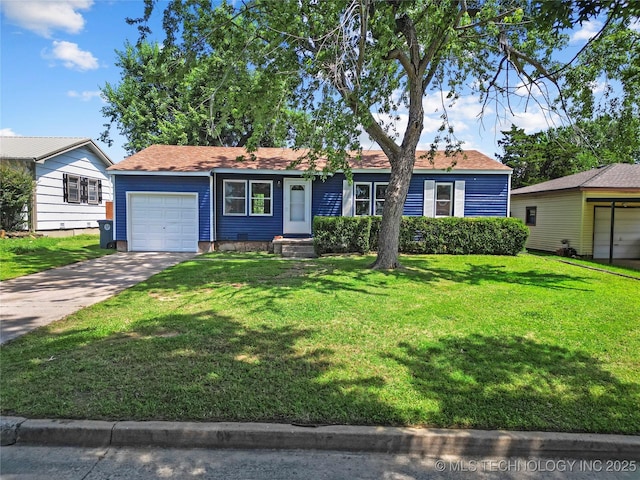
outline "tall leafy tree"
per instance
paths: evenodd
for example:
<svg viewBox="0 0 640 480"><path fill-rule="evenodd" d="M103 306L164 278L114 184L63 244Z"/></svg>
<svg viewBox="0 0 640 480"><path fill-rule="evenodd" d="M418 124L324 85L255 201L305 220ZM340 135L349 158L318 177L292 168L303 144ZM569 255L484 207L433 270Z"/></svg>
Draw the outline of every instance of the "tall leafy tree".
<svg viewBox="0 0 640 480"><path fill-rule="evenodd" d="M593 24L600 27L571 61L557 68L552 74L557 78L561 94L560 98L574 122L570 125L528 135L514 125L510 131L502 131L503 137L498 143L505 153L496 155L502 162L514 168L513 184L515 188L545 181L610 163L640 163L640 31L631 27L631 22L637 22L640 16L640 3L623 0L537 0L541 21L558 30L580 25L589 20L598 20Z"/></svg>
<svg viewBox="0 0 640 480"><path fill-rule="evenodd" d="M376 268L394 268L398 266L398 242L400 222L415 160L417 146L424 127L423 98L428 91L441 91L443 99L443 120L439 131L434 133L431 155L443 145L454 161L460 146L446 117L446 108L462 94L476 94L482 102L505 100L518 93L520 85L530 86L542 81L558 81L552 72L559 69L552 61L552 53L565 42L561 27L574 21L569 12L562 12L559 20L531 0L248 0L239 4L234 16L245 20L215 26L199 19L198 10L207 10L201 0L174 0L165 5L165 48L181 48L190 43L195 45L217 28L224 28L227 36L242 35L238 28L249 28L254 34L252 42L234 55L251 54L251 68L272 80L292 77L290 101L304 114L296 126L293 146L309 148L304 159L313 171L320 156L329 159L324 171L349 170L349 161L353 151L358 152L360 135L364 132L377 142L388 158L391 169L380 231ZM189 33L189 42L181 42L175 35L176 30ZM154 8L155 0L146 0L146 19ZM395 122L406 118L406 125L396 129ZM585 10L584 19L590 18L595 13Z"/></svg>
<svg viewBox="0 0 640 480"><path fill-rule="evenodd" d="M615 119L605 115L594 120L580 121L573 125L530 134L526 134L522 129L512 124L511 130L502 132L503 137L497 142L504 152L495 155L501 162L513 168L512 187L517 188L534 184L576 173L600 166L615 163L640 163L640 119Z"/></svg>
<svg viewBox="0 0 640 480"><path fill-rule="evenodd" d="M108 120L101 139L110 143L111 128L115 124L127 141L124 148L131 154L155 143L162 144L231 146L273 146L283 144L291 133L291 119L296 113L288 107L287 93L291 79L286 77L270 78L252 66L252 52L246 48L256 34L255 29L241 17L234 18L232 9L225 5L213 10L195 4L190 8L174 1L184 20L184 26L172 25L170 17L165 18L168 39L162 44L150 42L144 34L135 45L127 43L122 51L118 51L116 64L121 70L121 81L116 84L107 83L101 90L107 103L101 111ZM142 28L143 34L151 32Z"/></svg>
<svg viewBox="0 0 640 480"><path fill-rule="evenodd" d="M540 20L558 30L584 24L587 20L594 20L593 26L600 27L572 60L553 73L558 77L564 100L573 118L580 120L590 120L607 117L623 121L640 117L640 31L637 27L640 17L640 2L622 0L534 0L540 11Z"/></svg>

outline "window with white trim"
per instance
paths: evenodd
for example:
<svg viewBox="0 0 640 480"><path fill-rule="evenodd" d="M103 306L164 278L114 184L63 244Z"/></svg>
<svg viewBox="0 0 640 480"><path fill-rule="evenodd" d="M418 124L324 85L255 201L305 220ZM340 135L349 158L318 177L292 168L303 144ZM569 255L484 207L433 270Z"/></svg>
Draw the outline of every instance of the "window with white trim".
<svg viewBox="0 0 640 480"><path fill-rule="evenodd" d="M359 183L354 183L355 196L355 216L367 216L371 214L371 183Z"/></svg>
<svg viewBox="0 0 640 480"><path fill-rule="evenodd" d="M223 185L223 194L224 198L223 205L223 215L230 215L245 216L247 212L246 206L247 192L247 182L244 180L224 180Z"/></svg>
<svg viewBox="0 0 640 480"><path fill-rule="evenodd" d="M250 188L250 215L257 216L272 216L272 201L273 181L264 181L252 180L249 182Z"/></svg>
<svg viewBox="0 0 640 480"><path fill-rule="evenodd" d="M384 182L356 182L354 185L355 216L382 215L385 199L386 190L388 183Z"/></svg>
<svg viewBox="0 0 640 480"><path fill-rule="evenodd" d="M449 216L453 216L453 183L447 182L436 182L435 203L435 217Z"/></svg>
<svg viewBox="0 0 640 480"><path fill-rule="evenodd" d="M81 199L81 177L77 176L67 175L66 180L67 197L66 201L69 203L80 203Z"/></svg>
<svg viewBox="0 0 640 480"><path fill-rule="evenodd" d="M96 205L102 203L102 180L63 173L63 201L67 203L73 203L78 204L82 203Z"/></svg>
<svg viewBox="0 0 640 480"><path fill-rule="evenodd" d="M99 181L94 179L88 179L87 184L87 203L92 204L99 204Z"/></svg>
<svg viewBox="0 0 640 480"><path fill-rule="evenodd" d="M382 216L383 210L385 200L386 190L389 183L374 183L374 201L375 199L373 214L377 216Z"/></svg>

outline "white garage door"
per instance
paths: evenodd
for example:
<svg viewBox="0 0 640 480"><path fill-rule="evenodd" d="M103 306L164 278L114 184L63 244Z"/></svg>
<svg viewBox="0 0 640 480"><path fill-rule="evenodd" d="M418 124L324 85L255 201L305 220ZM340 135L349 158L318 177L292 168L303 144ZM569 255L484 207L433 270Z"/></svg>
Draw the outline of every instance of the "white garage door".
<svg viewBox="0 0 640 480"><path fill-rule="evenodd" d="M636 259L640 258L640 208L616 208L614 218L615 222L614 229L613 258L617 258ZM595 207L594 234L594 247L593 254L594 258L609 258L610 232L610 227L611 209L607 207Z"/></svg>
<svg viewBox="0 0 640 480"><path fill-rule="evenodd" d="M130 193L128 206L129 220L128 226L129 236L128 243L130 251L159 251L182 252L196 252L198 244L198 207L197 194L176 194Z"/></svg>

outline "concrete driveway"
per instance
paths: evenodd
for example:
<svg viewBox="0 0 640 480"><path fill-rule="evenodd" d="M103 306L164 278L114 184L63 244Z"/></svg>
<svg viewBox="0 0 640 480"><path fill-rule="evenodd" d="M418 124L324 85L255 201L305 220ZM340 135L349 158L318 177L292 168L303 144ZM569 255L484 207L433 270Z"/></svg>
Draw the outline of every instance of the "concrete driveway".
<svg viewBox="0 0 640 480"><path fill-rule="evenodd" d="M85 307L106 299L125 289L143 281L169 267L195 257L192 253L139 252L121 252L99 258L77 263L6 281L0 282L0 344L24 334L36 328L60 319Z"/></svg>

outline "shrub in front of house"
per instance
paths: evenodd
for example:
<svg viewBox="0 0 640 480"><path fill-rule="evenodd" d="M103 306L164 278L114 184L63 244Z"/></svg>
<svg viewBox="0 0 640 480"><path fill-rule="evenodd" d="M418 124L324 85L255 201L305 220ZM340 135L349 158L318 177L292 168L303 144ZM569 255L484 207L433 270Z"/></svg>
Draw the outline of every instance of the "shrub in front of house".
<svg viewBox="0 0 640 480"><path fill-rule="evenodd" d="M529 231L520 219L512 218L478 217L461 218L453 217L434 218L422 217L404 217L401 226L399 250L404 253L441 254L478 254L501 255L516 255L522 251L528 236Z"/></svg>
<svg viewBox="0 0 640 480"><path fill-rule="evenodd" d="M516 255L522 251L528 236L528 230L522 221L514 218L474 217L465 218L449 217L438 218L422 217L403 217L400 230L399 249L401 253L420 254L471 254ZM314 235L317 253L364 253L377 247L381 217L315 217L321 221L314 221ZM361 224L362 219L369 219L368 226L366 222ZM370 232L368 238L363 238L366 232Z"/></svg>
<svg viewBox="0 0 640 480"><path fill-rule="evenodd" d="M314 245L316 253L320 255L327 253L359 253L363 254L370 251L370 246L369 242L371 226L371 217L330 217L318 216L314 218L313 226L314 234Z"/></svg>
<svg viewBox="0 0 640 480"><path fill-rule="evenodd" d="M2 164L0 167L0 229L8 231L22 230L25 226L27 222L27 215L34 188L34 182L30 174L22 169Z"/></svg>

